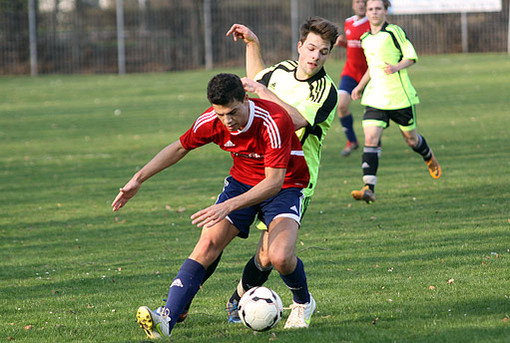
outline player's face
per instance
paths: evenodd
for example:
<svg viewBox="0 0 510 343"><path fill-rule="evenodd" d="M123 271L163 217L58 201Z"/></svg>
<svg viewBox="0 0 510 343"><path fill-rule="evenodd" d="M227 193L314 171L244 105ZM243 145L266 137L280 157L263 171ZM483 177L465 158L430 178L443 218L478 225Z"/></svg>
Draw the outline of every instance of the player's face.
<svg viewBox="0 0 510 343"><path fill-rule="evenodd" d="M359 17L364 17L365 15L365 1L363 0L353 0L352 8L355 15L356 15Z"/></svg>
<svg viewBox="0 0 510 343"><path fill-rule="evenodd" d="M248 99L247 96L243 102L235 100L229 104L225 105L220 105L212 104L217 116L223 124L230 132L234 132L238 130L242 130L246 125L248 121L249 117L249 106Z"/></svg>
<svg viewBox="0 0 510 343"><path fill-rule="evenodd" d="M297 77L301 80L305 80L313 76L320 71L330 54L330 42L323 39L320 35L310 32L307 36L304 42L298 42L298 51L299 55Z"/></svg>
<svg viewBox="0 0 510 343"><path fill-rule="evenodd" d="M368 2L367 0L366 10L366 14L368 18L371 25L376 26L381 26L386 20L387 11L384 7L383 1L379 0L369 0Z"/></svg>

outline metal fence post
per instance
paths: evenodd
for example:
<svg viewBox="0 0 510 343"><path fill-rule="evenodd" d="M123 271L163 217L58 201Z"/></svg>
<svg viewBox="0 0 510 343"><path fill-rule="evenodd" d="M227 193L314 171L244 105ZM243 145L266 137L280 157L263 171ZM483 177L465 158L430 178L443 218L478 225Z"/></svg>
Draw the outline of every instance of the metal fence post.
<svg viewBox="0 0 510 343"><path fill-rule="evenodd" d="M125 66L125 45L124 22L123 0L117 0L116 5L117 32L117 39L118 61L118 71L119 75L123 75L126 71Z"/></svg>
<svg viewBox="0 0 510 343"><path fill-rule="evenodd" d="M29 34L30 56L30 67L32 76L37 76L38 72L37 51L37 37L36 14L36 7L35 0L29 0L28 4L29 8L28 7L29 25Z"/></svg>
<svg viewBox="0 0 510 343"><path fill-rule="evenodd" d="M462 11L461 16L461 22L462 42L462 47L463 53L467 53L469 52L468 27L467 13Z"/></svg>
<svg viewBox="0 0 510 343"><path fill-rule="evenodd" d="M213 68L213 59L212 36L212 23L211 4L211 0L203 0L204 22L204 37L205 59L205 67L208 71Z"/></svg>
<svg viewBox="0 0 510 343"><path fill-rule="evenodd" d="M297 53L297 45L299 38L299 17L298 0L290 0L290 11L292 36L291 43L291 50L293 59L297 59L298 58Z"/></svg>

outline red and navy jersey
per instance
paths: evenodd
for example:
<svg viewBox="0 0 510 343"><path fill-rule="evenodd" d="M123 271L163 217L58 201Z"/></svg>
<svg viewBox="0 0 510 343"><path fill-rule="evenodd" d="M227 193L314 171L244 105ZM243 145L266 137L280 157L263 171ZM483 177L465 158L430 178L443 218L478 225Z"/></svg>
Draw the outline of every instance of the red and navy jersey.
<svg viewBox="0 0 510 343"><path fill-rule="evenodd" d="M361 46L361 42L360 38L365 32L370 31L370 24L367 17L358 20L358 16L353 16L345 20L344 29L347 42L347 47L346 62L342 71L341 76L349 76L356 80L359 83L367 69L367 64L363 50Z"/></svg>
<svg viewBox="0 0 510 343"><path fill-rule="evenodd" d="M260 99L249 99L249 118L245 127L241 130L233 132L228 131L211 107L202 114L188 131L180 137L180 142L187 151L212 142L216 144L223 150L230 152L233 159L233 165L229 174L238 181L253 187L265 178L265 167L278 168L287 168L283 188L295 187L305 188L309 181L309 173L300 142L294 132L294 126L290 117L284 108L275 103Z"/></svg>

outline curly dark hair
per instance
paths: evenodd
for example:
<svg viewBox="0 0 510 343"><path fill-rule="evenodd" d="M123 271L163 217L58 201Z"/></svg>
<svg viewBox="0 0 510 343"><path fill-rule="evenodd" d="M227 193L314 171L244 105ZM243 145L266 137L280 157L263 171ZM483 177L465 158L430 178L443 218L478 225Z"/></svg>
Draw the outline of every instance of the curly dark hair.
<svg viewBox="0 0 510 343"><path fill-rule="evenodd" d="M207 97L211 104L220 105L229 105L232 101L237 100L241 102L244 100L246 92L240 79L236 74L221 73L214 76L209 82L207 88Z"/></svg>

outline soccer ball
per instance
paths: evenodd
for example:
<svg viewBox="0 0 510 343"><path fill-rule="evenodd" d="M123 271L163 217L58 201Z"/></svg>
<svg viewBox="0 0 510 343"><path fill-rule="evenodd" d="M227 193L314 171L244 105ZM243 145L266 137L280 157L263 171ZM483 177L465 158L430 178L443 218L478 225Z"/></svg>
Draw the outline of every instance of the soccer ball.
<svg viewBox="0 0 510 343"><path fill-rule="evenodd" d="M247 291L240 300L238 307L239 315L244 325L253 330L258 331L265 331L271 329L282 319L283 305L281 300L277 293L270 289L265 287L254 287Z"/></svg>

